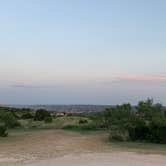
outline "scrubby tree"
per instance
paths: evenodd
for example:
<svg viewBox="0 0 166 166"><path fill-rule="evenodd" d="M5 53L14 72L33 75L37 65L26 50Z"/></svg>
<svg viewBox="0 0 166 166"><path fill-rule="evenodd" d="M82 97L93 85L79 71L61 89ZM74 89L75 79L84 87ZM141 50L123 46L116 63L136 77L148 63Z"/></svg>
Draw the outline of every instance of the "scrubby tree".
<svg viewBox="0 0 166 166"><path fill-rule="evenodd" d="M21 116L21 119L30 119L34 118L32 114L29 112L25 113Z"/></svg>
<svg viewBox="0 0 166 166"><path fill-rule="evenodd" d="M40 109L36 111L34 118L34 120L39 121L45 120L46 118L51 117L50 112L47 112L49 111L42 109Z"/></svg>
<svg viewBox="0 0 166 166"><path fill-rule="evenodd" d="M6 137L8 135L7 130L7 128L4 123L0 123L0 137Z"/></svg>
<svg viewBox="0 0 166 166"><path fill-rule="evenodd" d="M51 116L49 117L47 117L44 119L45 123L52 123L53 120Z"/></svg>
<svg viewBox="0 0 166 166"><path fill-rule="evenodd" d="M0 116L0 121L4 123L8 128L12 128L20 126L20 125L18 121L12 113L10 112L1 111Z"/></svg>

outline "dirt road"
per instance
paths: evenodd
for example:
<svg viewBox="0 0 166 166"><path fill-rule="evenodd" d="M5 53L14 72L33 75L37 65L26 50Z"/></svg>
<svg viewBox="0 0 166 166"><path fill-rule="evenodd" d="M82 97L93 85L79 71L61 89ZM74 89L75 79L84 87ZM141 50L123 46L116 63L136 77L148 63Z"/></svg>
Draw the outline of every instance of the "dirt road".
<svg viewBox="0 0 166 166"><path fill-rule="evenodd" d="M112 152L113 153L93 153L89 154L73 155L75 156L70 155L63 157L55 159L51 159L30 164L26 165L27 166L47 166L45 165L53 166L57 165L58 166L70 166L68 165L77 166L165 166L166 164L166 156L141 154L130 152L120 152L116 153Z"/></svg>
<svg viewBox="0 0 166 166"><path fill-rule="evenodd" d="M120 148L116 149L113 146L107 139L109 134L104 133L100 133L86 134L88 133L81 134L79 133L60 130L42 130L40 131L29 131L11 132L8 138L0 138L0 166L46 166L44 165L53 166L66 166L70 165L75 166L97 166L101 165L105 166L109 165L110 166L133 166L131 165L138 166L166 166L166 155L153 154L146 154L130 152Z"/></svg>

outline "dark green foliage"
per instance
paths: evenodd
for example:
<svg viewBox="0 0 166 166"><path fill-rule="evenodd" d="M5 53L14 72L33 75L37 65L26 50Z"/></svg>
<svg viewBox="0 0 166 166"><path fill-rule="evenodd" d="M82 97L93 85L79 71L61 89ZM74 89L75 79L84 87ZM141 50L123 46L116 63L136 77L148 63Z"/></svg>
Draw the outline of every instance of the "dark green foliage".
<svg viewBox="0 0 166 166"><path fill-rule="evenodd" d="M84 131L92 131L96 130L96 125L94 124L85 124L81 125L67 125L63 127L63 129L70 130L82 131L86 130Z"/></svg>
<svg viewBox="0 0 166 166"><path fill-rule="evenodd" d="M166 119L159 119L157 120L156 118L155 120L151 120L153 121L149 124L150 132L149 138L152 142L161 143L166 143Z"/></svg>
<svg viewBox="0 0 166 166"><path fill-rule="evenodd" d="M89 118L94 122L97 129L106 129L107 127L106 123L107 123L105 120L104 112L99 112L97 113L92 113L94 114L90 113L90 114L86 116Z"/></svg>
<svg viewBox="0 0 166 166"><path fill-rule="evenodd" d="M85 124L89 122L85 119L80 119L79 122L79 124Z"/></svg>
<svg viewBox="0 0 166 166"><path fill-rule="evenodd" d="M134 112L131 111L131 106L129 104L125 104L120 106L118 104L118 106L114 108L106 109L103 114L104 118L103 117L106 126L108 127L106 128L112 129L110 128L118 127L119 129L124 128L124 130L127 126L130 120L134 116Z"/></svg>
<svg viewBox="0 0 166 166"><path fill-rule="evenodd" d="M3 112L10 113L17 119L24 119L24 114L29 114L33 115L34 112L35 111L27 108L16 108L4 107L0 107L0 115L2 111Z"/></svg>
<svg viewBox="0 0 166 166"><path fill-rule="evenodd" d="M145 101L140 101L138 104L137 109L137 113L138 113L140 117L144 118L146 120L151 120L155 117L156 119L156 117L161 118L165 118L165 111L162 106L161 104L157 103L158 104L153 104L153 100L152 99L148 99Z"/></svg>
<svg viewBox="0 0 166 166"><path fill-rule="evenodd" d="M32 114L29 112L25 113L21 116L21 119L30 119L34 118Z"/></svg>
<svg viewBox="0 0 166 166"><path fill-rule="evenodd" d="M150 132L149 127L147 126L145 121L137 117L135 117L130 123L128 127L128 130L130 139L134 141L135 140L144 140L148 139L148 136Z"/></svg>
<svg viewBox="0 0 166 166"><path fill-rule="evenodd" d="M132 111L132 107L128 104L119 105L115 107L107 109L105 111L95 114L94 119L93 119L96 123L98 127L102 126L110 131L110 139L122 141L129 140L135 141L137 140L142 141L146 141L160 143L166 143L166 113L162 105L158 103L154 104L152 99L148 99L145 101L141 101L139 102L137 107L135 107Z"/></svg>
<svg viewBox="0 0 166 166"><path fill-rule="evenodd" d="M51 116L49 112L48 111L43 109L40 109L36 111L35 115L34 120L39 121L45 120L45 118L47 118Z"/></svg>
<svg viewBox="0 0 166 166"><path fill-rule="evenodd" d="M125 141L129 140L129 135L127 130L111 130L111 132L109 138L110 140L119 141Z"/></svg>
<svg viewBox="0 0 166 166"><path fill-rule="evenodd" d="M0 121L4 123L8 128L14 128L20 126L19 122L18 121L14 115L10 112L1 111L0 114Z"/></svg>
<svg viewBox="0 0 166 166"><path fill-rule="evenodd" d="M7 131L7 127L4 125L6 124L0 123L0 137L6 137L8 135Z"/></svg>
<svg viewBox="0 0 166 166"><path fill-rule="evenodd" d="M45 123L52 123L52 121L53 121L51 116L49 117L47 117L44 119Z"/></svg>
<svg viewBox="0 0 166 166"><path fill-rule="evenodd" d="M134 125L132 126L128 129L131 140L146 140L151 142L160 143L166 143L166 121L161 119L158 121L152 121L147 123L146 124L144 120L140 120L140 119L136 121L132 124Z"/></svg>

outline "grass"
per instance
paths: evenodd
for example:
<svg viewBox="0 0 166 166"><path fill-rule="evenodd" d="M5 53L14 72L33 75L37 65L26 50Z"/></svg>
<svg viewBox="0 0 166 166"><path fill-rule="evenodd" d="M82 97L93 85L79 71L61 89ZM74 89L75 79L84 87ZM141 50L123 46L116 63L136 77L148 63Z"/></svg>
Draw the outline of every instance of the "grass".
<svg viewBox="0 0 166 166"><path fill-rule="evenodd" d="M73 117L62 117L54 118L52 122L50 123L46 123L43 121L34 121L33 119L25 120L19 120L20 124L21 124L22 128L27 129L37 128L44 129L61 129L65 127L66 126L79 126L79 121L80 119L87 120L89 124L92 121L87 118L83 117L71 116Z"/></svg>
<svg viewBox="0 0 166 166"><path fill-rule="evenodd" d="M62 117L54 118L52 122L50 123L46 123L43 121L34 121L33 119L19 120L19 122L21 125L21 127L19 127L12 129L8 129L8 133L9 133L8 137L2 138L4 137L0 137L0 142L5 141L11 140L15 138L15 135L18 135L19 133L34 132L49 129L62 129L68 126L77 126L79 128L78 126L80 126L79 123L80 119L83 120L87 120L89 124L92 121L85 117L71 116L70 117L64 116L66 117ZM73 128L73 132L74 131L77 131L75 130ZM78 128L77 132L79 130ZM68 129L71 130L72 130L72 129Z"/></svg>

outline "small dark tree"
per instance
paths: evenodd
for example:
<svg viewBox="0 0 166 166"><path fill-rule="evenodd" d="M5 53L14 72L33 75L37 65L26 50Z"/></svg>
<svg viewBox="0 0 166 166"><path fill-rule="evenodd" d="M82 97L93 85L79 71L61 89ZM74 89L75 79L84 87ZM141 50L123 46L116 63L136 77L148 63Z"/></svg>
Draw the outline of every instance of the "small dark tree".
<svg viewBox="0 0 166 166"><path fill-rule="evenodd" d="M47 117L44 119L45 123L52 123L53 120L51 116L49 117Z"/></svg>
<svg viewBox="0 0 166 166"><path fill-rule="evenodd" d="M40 109L36 111L35 115L34 120L39 121L45 120L47 117L51 117L50 113L46 110L42 109Z"/></svg>
<svg viewBox="0 0 166 166"><path fill-rule="evenodd" d="M18 121L11 112L1 112L0 117L1 122L3 122L8 128L12 128L20 126L19 122Z"/></svg>
<svg viewBox="0 0 166 166"><path fill-rule="evenodd" d="M137 140L144 140L148 139L148 137L150 133L150 131L144 120L138 117L133 117L130 121L129 125L128 126L128 130L130 139L134 141Z"/></svg>
<svg viewBox="0 0 166 166"><path fill-rule="evenodd" d="M32 119L33 117L33 115L29 112L25 113L21 116L21 119Z"/></svg>
<svg viewBox="0 0 166 166"><path fill-rule="evenodd" d="M6 124L0 123L0 137L6 137L8 135L7 131L7 127L4 125Z"/></svg>
<svg viewBox="0 0 166 166"><path fill-rule="evenodd" d="M84 119L80 119L79 122L79 124L87 124L88 122L88 120Z"/></svg>

